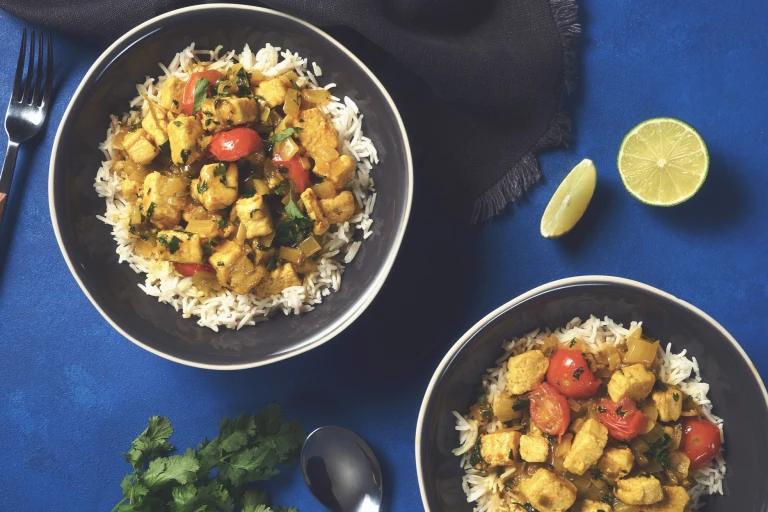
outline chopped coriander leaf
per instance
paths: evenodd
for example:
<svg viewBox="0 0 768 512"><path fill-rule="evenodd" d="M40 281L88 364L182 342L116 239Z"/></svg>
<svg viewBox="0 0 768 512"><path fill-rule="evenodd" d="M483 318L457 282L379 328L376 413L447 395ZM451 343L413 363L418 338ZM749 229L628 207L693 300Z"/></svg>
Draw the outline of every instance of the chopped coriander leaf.
<svg viewBox="0 0 768 512"><path fill-rule="evenodd" d="M170 141L168 140L162 144L158 146L160 150L161 153L167 157L171 157L170 145Z"/></svg>
<svg viewBox="0 0 768 512"><path fill-rule="evenodd" d="M517 502L512 502L513 505L516 505L522 508L527 512L539 512L538 509L534 508L531 504L527 502L524 504Z"/></svg>
<svg viewBox="0 0 768 512"><path fill-rule="evenodd" d="M290 82L292 86L296 91L300 91L300 89L296 82L295 83L292 79Z"/></svg>
<svg viewBox="0 0 768 512"><path fill-rule="evenodd" d="M299 133L304 129L300 128L286 128L282 133L278 134L274 134L270 136L269 141L273 143L277 143L282 141L295 134Z"/></svg>
<svg viewBox="0 0 768 512"><path fill-rule="evenodd" d="M204 78L200 78L195 85L194 90L194 98L193 115L197 113L200 110L202 102L207 96L208 92L209 81Z"/></svg>
<svg viewBox="0 0 768 512"><path fill-rule="evenodd" d="M606 408L602 406L598 406L597 409L598 412L600 413L604 413L606 412Z"/></svg>
<svg viewBox="0 0 768 512"><path fill-rule="evenodd" d="M158 238L158 242L166 248L168 249L171 254L173 254L178 251L180 246L181 240L177 237L174 234L169 241L167 235L160 235Z"/></svg>
<svg viewBox="0 0 768 512"><path fill-rule="evenodd" d="M227 167L225 163L219 162L217 165L216 169L214 171L214 176L217 177L225 175L227 171Z"/></svg>
<svg viewBox="0 0 768 512"><path fill-rule="evenodd" d="M523 409L528 405L529 401L524 399L517 398L514 403L512 407L515 412L519 411Z"/></svg>
<svg viewBox="0 0 768 512"><path fill-rule="evenodd" d="M679 401L680 397L681 396L677 393L674 393L673 396L674 401L677 402Z"/></svg>
<svg viewBox="0 0 768 512"><path fill-rule="evenodd" d="M174 100L176 99L172 100L172 105L174 108L178 108L179 107L179 103L178 100Z"/></svg>
<svg viewBox="0 0 768 512"><path fill-rule="evenodd" d="M140 128L141 126L141 121L129 126L127 129L128 132L133 132Z"/></svg>
<svg viewBox="0 0 768 512"><path fill-rule="evenodd" d="M292 182L289 189L289 200L285 207L285 212L288 217L292 220L301 219L306 219L306 217L301 211L296 204L293 199L293 187Z"/></svg>
<svg viewBox="0 0 768 512"><path fill-rule="evenodd" d="M184 164L186 164L188 159L191 154L191 151L186 149L182 149L180 152L181 159Z"/></svg>
<svg viewBox="0 0 768 512"><path fill-rule="evenodd" d="M151 202L146 213L146 217L149 219L152 217L156 206L156 204L155 202Z"/></svg>
<svg viewBox="0 0 768 512"><path fill-rule="evenodd" d="M580 380L581 375L583 374L585 370L584 369L583 367L579 367L575 369L573 373L573 377L577 380Z"/></svg>
<svg viewBox="0 0 768 512"><path fill-rule="evenodd" d="M218 221L217 226L218 224L218 229L223 229L226 225L227 221L223 219L222 219Z"/></svg>
<svg viewBox="0 0 768 512"><path fill-rule="evenodd" d="M197 186L197 190L198 194L202 194L208 190L208 185L207 181L201 181L203 182L199 182Z"/></svg>
<svg viewBox="0 0 768 512"><path fill-rule="evenodd" d="M173 123L174 125L178 127L182 127L183 125L182 121L176 120Z"/></svg>
<svg viewBox="0 0 768 512"><path fill-rule="evenodd" d="M669 448L672 442L672 439L667 433L649 444L649 451L652 458L660 463L662 467L667 468L671 467L671 461L669 458Z"/></svg>
<svg viewBox="0 0 768 512"><path fill-rule="evenodd" d="M573 341L572 339L569 345L569 348L571 348L576 345L576 340L574 339Z"/></svg>
<svg viewBox="0 0 768 512"><path fill-rule="evenodd" d="M615 412L616 412L617 415L623 418L627 413L627 411L624 411L621 406L618 406Z"/></svg>

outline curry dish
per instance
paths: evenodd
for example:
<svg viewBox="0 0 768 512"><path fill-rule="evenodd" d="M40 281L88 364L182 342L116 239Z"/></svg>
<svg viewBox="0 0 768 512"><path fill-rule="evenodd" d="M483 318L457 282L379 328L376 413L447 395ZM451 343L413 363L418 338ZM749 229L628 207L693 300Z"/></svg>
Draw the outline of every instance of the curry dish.
<svg viewBox="0 0 768 512"><path fill-rule="evenodd" d="M332 225L346 223L359 209L348 186L357 165L351 156L340 154L339 135L320 107L332 99L328 90L296 85L299 77L292 71L269 79L256 70L249 72L237 63L223 73L213 70L192 73L186 81L170 75L162 84L157 103L145 97L150 109L138 123L121 126L111 143L119 157L112 171L126 177L121 186L123 198L131 204L130 232L139 237L135 251L143 257L172 262L180 275L192 277L197 289L214 294L227 289L239 294L274 295L289 287L302 285L303 277L315 270L325 234Z"/></svg>
<svg viewBox="0 0 768 512"><path fill-rule="evenodd" d="M486 474L500 475L497 481L503 484L495 504L487 509L517 512L684 512L689 510L689 489L694 485L692 473L709 463L721 452L721 429L705 417L692 399L678 387L665 384L660 377L663 372L658 342L643 336L638 327L620 345L605 344L598 350L577 338L563 344L553 333L533 348L511 356L503 363L499 378L505 381L490 397L485 391L472 407L467 420L480 426L474 445L460 452L474 469Z"/></svg>

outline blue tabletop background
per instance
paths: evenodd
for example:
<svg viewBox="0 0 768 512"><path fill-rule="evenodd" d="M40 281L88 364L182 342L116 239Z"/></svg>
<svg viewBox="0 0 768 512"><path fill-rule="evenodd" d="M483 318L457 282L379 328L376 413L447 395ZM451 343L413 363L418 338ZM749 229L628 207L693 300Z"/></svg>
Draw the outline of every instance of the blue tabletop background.
<svg viewBox="0 0 768 512"><path fill-rule="evenodd" d="M545 179L520 203L485 225L459 228L445 225L431 206L430 184L417 175L411 224L397 262L384 289L365 314L340 336L310 353L263 368L234 372L215 372L186 367L159 358L130 343L111 328L82 294L61 257L51 226L47 201L48 163L55 132L71 94L101 50L55 35L58 93L45 134L22 147L8 210L0 237L0 511L105 511L121 499L119 481L129 470L121 455L152 415L168 415L177 429L173 441L182 448L216 433L219 419L277 400L308 429L332 423L351 428L367 439L383 463L387 505L394 511L422 509L416 477L413 444L417 414L429 377L450 344L487 312L526 290L555 279L582 274L610 274L643 281L690 301L722 323L744 347L765 379L768 374L768 347L764 341L768 300L768 138L767 131L768 51L768 2L583 0L579 17L583 27L576 92L568 101L576 132L572 147L541 155ZM653 116L673 116L693 124L707 142L711 157L711 171L701 191L689 202L667 210L645 206L625 192L615 168L616 153L623 135L640 121ZM585 156L595 160L599 183L590 208L575 231L558 242L539 236L539 220L547 201L566 172ZM0 105L9 96L22 22L0 12ZM268 484L277 504L295 505L305 512L322 509L304 487L299 471L293 470ZM458 275L447 272L448 266L424 264L424 260L462 262Z"/></svg>

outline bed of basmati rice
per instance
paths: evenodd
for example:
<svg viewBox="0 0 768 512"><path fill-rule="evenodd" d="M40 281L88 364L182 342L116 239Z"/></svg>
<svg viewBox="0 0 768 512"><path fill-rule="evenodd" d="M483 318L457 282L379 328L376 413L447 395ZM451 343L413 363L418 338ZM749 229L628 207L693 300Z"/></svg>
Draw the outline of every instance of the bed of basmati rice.
<svg viewBox="0 0 768 512"><path fill-rule="evenodd" d="M577 338L596 350L606 344L617 345L625 341L631 332L640 327L641 323L633 322L626 328L607 317L602 320L592 316L584 322L576 317L565 326L554 331L537 329L521 337L502 343L503 355L495 361L496 366L487 370L481 381L489 402L506 389L506 362L509 358L542 345L549 334L554 334L563 345ZM487 422L483 424L454 410L460 446L452 452L461 458L460 463L465 472L461 484L469 502L475 502L474 512L499 512L507 510L501 499L504 483L513 473L514 469L498 474L474 469L469 462L470 453L476 442L482 426L489 433L503 426L500 422ZM667 344L666 349L660 347L658 356L662 361L660 379L667 384L679 387L684 393L691 397L704 416L720 427L722 440L723 420L712 413L712 405L707 396L710 386L702 381L696 357L687 359L685 350L678 354L671 352L671 344ZM726 465L721 452L712 462L692 474L691 479L695 483L689 491L691 498L689 505L693 511L706 506L701 497L713 494L723 494L723 482L726 470Z"/></svg>
<svg viewBox="0 0 768 512"><path fill-rule="evenodd" d="M175 273L172 263L144 258L135 253L136 237L129 232L130 207L121 194L123 177L110 172L118 156L112 146L112 139L122 124L135 124L149 111L144 96L158 102L160 89L165 79L171 75L186 80L192 72L212 69L224 71L238 61L248 71L259 70L267 77L275 77L293 70L299 77L297 85L320 88L317 78L323 74L321 68L312 61L310 72L307 60L296 53L269 45L253 53L247 44L239 55L234 49L222 55L222 45L213 50L197 50L193 44L178 53L168 66L158 63L163 73L159 78L147 76L145 82L136 86L138 94L129 104L130 110L120 116L112 116L105 140L100 146L105 158L96 174L94 186L98 194L106 199L106 212L98 218L111 226L120 263L125 262L136 272L146 274L145 282L138 285L144 292L172 306L186 318L197 316L199 325L218 331L220 326L237 329L263 321L278 310L287 315L310 311L333 291L339 291L345 264L352 263L363 241L373 235L371 214L376 200L375 182L370 172L378 160L376 149L371 140L362 134L363 115L349 97L339 98L333 95L331 102L321 107L339 133L340 152L354 157L358 165L349 187L359 205L359 212L342 225L332 228L321 240L323 246L316 271L305 278L304 285L285 289L281 294L261 299L254 294L240 295L227 290L211 295L197 291L190 278ZM331 90L336 84L330 83L321 87Z"/></svg>

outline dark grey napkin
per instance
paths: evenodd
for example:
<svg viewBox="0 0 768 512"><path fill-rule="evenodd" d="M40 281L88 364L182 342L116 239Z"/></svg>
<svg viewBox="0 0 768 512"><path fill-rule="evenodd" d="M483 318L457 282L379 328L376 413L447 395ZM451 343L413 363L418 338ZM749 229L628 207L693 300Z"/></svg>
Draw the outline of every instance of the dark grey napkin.
<svg viewBox="0 0 768 512"><path fill-rule="evenodd" d="M449 217L483 221L500 212L509 202L518 198L541 177L535 155L539 150L563 143L571 128L559 105L573 73L575 40L581 28L576 23L576 0L263 0L262 4L301 17L325 29L356 53L378 76L391 93L405 121L414 155L417 186L438 188L442 204L434 205ZM160 13L192 3L179 0L0 0L0 8L30 22L101 44L109 44L130 28Z"/></svg>

